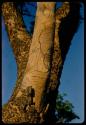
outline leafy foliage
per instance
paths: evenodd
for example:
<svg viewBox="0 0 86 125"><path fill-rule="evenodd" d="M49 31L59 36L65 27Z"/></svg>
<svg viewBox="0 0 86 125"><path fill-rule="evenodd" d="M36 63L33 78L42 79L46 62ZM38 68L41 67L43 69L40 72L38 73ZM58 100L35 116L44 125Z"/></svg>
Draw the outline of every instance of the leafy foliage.
<svg viewBox="0 0 86 125"><path fill-rule="evenodd" d="M64 100L64 96L66 96L66 94L58 94L56 104L56 108L57 116L56 114L57 120L57 122L60 123L68 123L74 119L77 119L75 118L79 119L79 115L78 117L73 110L74 106L73 107L72 103L67 100Z"/></svg>

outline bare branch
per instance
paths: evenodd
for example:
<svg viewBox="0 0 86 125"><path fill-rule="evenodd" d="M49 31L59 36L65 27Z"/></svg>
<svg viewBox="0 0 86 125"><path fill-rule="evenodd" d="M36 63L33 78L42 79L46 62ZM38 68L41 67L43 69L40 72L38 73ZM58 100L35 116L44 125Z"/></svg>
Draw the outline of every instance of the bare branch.
<svg viewBox="0 0 86 125"><path fill-rule="evenodd" d="M58 81L57 83L57 79L61 78L60 77L62 69L63 63L64 65L65 58L71 43L71 41L77 29L79 21L80 15L80 3L74 3L64 2L61 8L57 9L56 14L56 21L55 32L54 47L53 53L52 64L51 70L50 81L49 85L50 89L51 90L55 90L59 84L60 83L59 80ZM65 21L64 19L65 17Z"/></svg>
<svg viewBox="0 0 86 125"><path fill-rule="evenodd" d="M43 107L41 107L41 103L42 97L41 99L44 90L45 88L46 81L50 72L50 66L51 50L52 44L53 46L54 31L55 15L55 11L51 11L55 9L55 4L53 1L52 3L46 2L48 3L44 2L42 5L40 1L40 3L38 3L36 15L35 26L33 36L32 43L30 47L30 49L28 61L25 73L24 78L22 82L22 86L21 87L25 88L32 85L35 91L35 106L37 111L39 112L41 111ZM21 94L17 95L20 96L20 95ZM40 87L40 92L39 90ZM45 41L47 42L44 42ZM27 77L28 76L30 77Z"/></svg>
<svg viewBox="0 0 86 125"><path fill-rule="evenodd" d="M4 2L2 5L2 15L3 15L6 27L9 38L9 40L12 46L13 52L14 50L14 54L17 64L17 69L18 67L17 74L18 74L17 77L18 77L16 83L16 87L15 87L11 100L14 96L15 97L16 94L18 90L20 85L23 78L24 70L25 70L28 58L29 52L31 41L31 37L29 33L27 32L25 27L24 24L22 17L19 12L19 10L17 10L13 2Z"/></svg>
<svg viewBox="0 0 86 125"><path fill-rule="evenodd" d="M9 38L10 41L14 52L17 63L19 63L19 55L21 55L21 51L25 52L26 51L25 46L29 46L30 44L31 38L30 34L26 31L22 16L20 15L19 10L18 11L13 2L3 2L2 7L2 14L4 18L5 24L8 32Z"/></svg>
<svg viewBox="0 0 86 125"><path fill-rule="evenodd" d="M61 20L61 19L66 17L68 14L70 10L70 3L68 2L63 2L63 4L58 10L57 8L56 15L56 19Z"/></svg>
<svg viewBox="0 0 86 125"><path fill-rule="evenodd" d="M50 80L49 87L51 90L55 90L57 86L58 83L59 83L59 80L57 84L57 82L58 74L60 69L62 65L62 60L63 62L62 57L60 45L59 36L59 30L61 22L61 19L66 17L70 11L70 9L69 2L64 2L61 8L57 9L56 14L56 18L55 31L54 46L53 52L52 63L51 69Z"/></svg>

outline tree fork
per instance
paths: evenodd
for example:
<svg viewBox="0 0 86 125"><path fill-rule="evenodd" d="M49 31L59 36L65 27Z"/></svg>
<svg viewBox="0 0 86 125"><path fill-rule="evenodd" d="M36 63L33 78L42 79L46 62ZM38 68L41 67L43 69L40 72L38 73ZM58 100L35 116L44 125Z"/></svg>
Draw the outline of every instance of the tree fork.
<svg viewBox="0 0 86 125"><path fill-rule="evenodd" d="M48 37L50 38L45 40L48 42L50 42L46 44L43 46L47 45L46 47L46 51L45 51L48 55L47 56L46 58L46 54L42 55L43 56L44 56L41 62L40 61L40 65L42 61L43 63L44 59L45 61L43 65L46 65L44 66L45 70L42 74L40 72L39 75L40 77L40 73L43 77L44 75L44 73L47 80L50 64L47 63L50 63L49 58L51 57L47 57L50 56L50 49L52 45L53 41L54 34L53 31L54 33L54 25L52 25L56 22L54 21L52 21L54 14L55 13L53 8L54 8L55 3L53 4L53 1L51 4L53 5L48 6L50 7L48 8L47 7L46 5L50 4L50 3L43 3L43 7L42 7L44 11L44 22L43 22L45 27L45 29L42 28L40 31L41 31L39 34L39 37L38 35L39 38L42 34L40 34L41 33L43 32L44 34L43 30L47 30L46 29L46 26L47 28L46 23L47 21L45 17L47 16L48 17L49 15L51 22L48 26L51 33L48 33L51 35L45 37L48 38ZM12 103L12 101L15 102L17 98L21 97L19 96L19 93L20 91L21 93L20 95L22 96L22 85L21 86L21 90L20 88L18 89L18 87L14 90L20 90L17 92L18 94L15 95L18 95L14 97L16 98L13 98L9 101L8 106L8 108L5 110L3 108L3 120L7 121L6 120L8 121L6 122L13 122L11 121L15 122L13 121L17 122L22 121L21 118L21 112L20 114L21 110L20 112L17 105L16 107L16 104ZM6 11L7 6L12 9L15 9L13 8L12 8L13 6L13 4L9 3L5 3L7 4L2 6L2 10L4 9L5 12L7 12L7 13L3 13L4 17L8 15L6 15L4 14L8 14L8 13L7 9ZM9 106L11 110L12 108L14 111L14 107L16 108L17 112L15 112L15 114L13 110L14 115L14 117L10 114L9 110ZM14 49L14 53L16 56L17 64L18 66L21 65L17 62L19 61L18 59L18 55L16 53L16 49ZM38 9L38 13L40 13L40 9L41 3L37 3L39 4L38 7L39 5ZM38 105L40 108L41 95L39 99L40 99L39 104L36 103L36 107ZM8 34L10 30L9 28L9 24L8 26L9 20L7 24L6 24L8 27ZM13 43L14 45L15 43L14 44L11 38L12 44L13 46L11 47L14 47ZM37 42L40 42L39 39L38 37L38 40ZM35 93L37 94L37 92L35 89ZM40 44L39 46L41 47L41 45L40 43L37 44ZM19 39L19 35L21 34L17 35ZM24 112L22 116L24 117ZM9 116L10 116L10 118L6 118ZM15 20L11 20L11 22L13 21ZM14 28L16 27L12 27L10 28ZM25 90L28 86L25 88L24 88ZM26 86L24 83L23 85ZM40 93L43 93L43 89L42 92ZM44 54L42 52L40 53ZM42 83L45 84L45 83L46 82ZM25 119L23 118L22 118L23 120ZM41 12L43 13L42 10ZM5 20L6 22L6 17ZM34 47L33 44L32 46ZM7 112L4 111L6 111L7 109ZM18 116L16 115L19 114ZM49 9L51 10L47 10ZM13 24L12 26L14 26ZM51 44L49 43L51 42ZM41 50L43 51L45 50ZM41 66L40 68L42 68ZM39 108L37 109L39 110ZM51 14L50 12L51 11ZM52 34L53 32L53 35ZM48 50L48 53L47 52ZM27 68L26 69L27 71ZM29 85L30 87L30 84ZM43 88L44 90L44 87ZM37 89L38 91L38 88ZM37 98L37 95L36 96Z"/></svg>
<svg viewBox="0 0 86 125"><path fill-rule="evenodd" d="M17 64L18 70L18 76L16 88L15 88L11 98L10 99L5 108L3 106L3 121L7 123L24 123L22 122L35 123L44 122L46 118L46 122L48 117L52 118L52 109L54 113L55 106L54 109L52 105L55 105L56 96L57 92L57 89L59 85L60 76L65 58L63 58L63 55L66 56L68 50L66 46L67 42L69 43L68 45L69 47L71 39L74 35L70 33L76 31L70 25L71 32L66 31L70 38L66 40L67 39L63 39L64 43L61 47L61 40L62 40L59 35L59 31L60 27L62 24L62 22L69 13L70 16L71 10L76 8L76 6L72 6L69 2L64 2L62 7L58 9L57 9L55 17L56 16L55 26L56 26L55 30L53 50L51 66L50 63L50 53L51 49L50 49L47 57L49 64L48 63L44 63L45 69L46 71L46 67L50 66L49 71L50 72L46 72L46 78L49 78L49 81L41 85L44 85L42 89L41 94L43 98L37 96L38 91L39 92L36 84L32 85L31 84L31 83L24 84L25 79L27 78L27 73L29 76L29 72L30 70L30 74L34 74L33 69L37 68L37 65L29 66L34 62L32 59L32 54L34 58L34 56L33 52L35 51L36 52L36 54L39 49L39 43L40 45L40 49L40 50L49 47L50 45L45 47L41 46L43 42L40 44L40 42L41 41L43 41L43 37L42 34L45 29L41 30L37 29L37 20L40 18L41 21L41 18L37 15L35 25L36 28L33 30L36 30L33 35L34 37L38 31L43 31L39 33L37 40L35 40L36 37L31 38L31 37L27 32L22 21L22 19L19 13L16 9L13 2L4 2L2 5L2 13L4 17L5 22L9 36L10 41L13 49ZM51 2L51 4L47 2L43 2L43 6L39 1L38 6L38 12L40 15L40 10L44 16L48 14L51 16L53 15L44 10L51 10L52 8L52 12L54 12L54 8L50 5L55 3ZM75 27L79 19L76 20L76 15L74 17L74 9L72 12L73 17L72 20L76 21ZM19 28L15 27L18 25L15 25L14 21L17 17L18 19L15 24L19 24ZM79 13L79 5L78 7L75 12L77 13L75 14ZM44 55L45 50L44 50L40 52ZM32 43L36 42L36 46L37 48L35 49L35 44ZM42 60L39 60L39 64L41 64ZM39 69L44 68L39 65ZM46 19L45 17L44 24L42 25L45 25ZM65 47L66 48L64 51L61 49ZM34 83L38 81L36 78ZM56 60L57 57L59 57L59 60ZM39 42L38 38L42 38L40 40ZM33 102L36 102L36 109L35 107L35 103ZM36 95L36 99L34 100L35 95ZM73 25L75 23L72 21ZM39 99L37 103L36 100ZM46 6L49 5L49 8ZM17 32L15 34L14 30L15 31ZM67 35L64 37L67 38ZM28 100L30 101L28 103L27 99ZM13 15L11 18L11 14ZM10 17L9 19L6 17ZM13 22L13 24L9 24ZM32 49L34 50L32 53ZM42 29L42 27L39 28ZM52 37L53 39L53 34ZM45 74L40 74L43 75ZM45 96L44 94L45 91ZM45 97L47 96L48 98ZM52 97L55 96L54 98Z"/></svg>

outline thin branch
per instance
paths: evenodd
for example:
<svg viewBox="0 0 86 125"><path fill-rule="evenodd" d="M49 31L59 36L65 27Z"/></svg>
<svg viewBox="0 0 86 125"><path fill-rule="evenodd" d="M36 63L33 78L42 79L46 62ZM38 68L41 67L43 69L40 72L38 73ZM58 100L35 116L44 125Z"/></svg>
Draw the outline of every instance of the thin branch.
<svg viewBox="0 0 86 125"><path fill-rule="evenodd" d="M66 17L68 14L70 10L70 3L68 2L63 2L63 4L60 8L56 10L56 19L61 20L61 19Z"/></svg>

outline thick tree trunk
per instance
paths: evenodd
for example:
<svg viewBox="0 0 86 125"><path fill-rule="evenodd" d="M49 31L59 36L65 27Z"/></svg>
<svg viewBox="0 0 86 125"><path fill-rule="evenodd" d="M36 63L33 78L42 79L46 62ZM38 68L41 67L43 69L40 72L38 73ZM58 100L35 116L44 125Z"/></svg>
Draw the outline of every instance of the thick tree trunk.
<svg viewBox="0 0 86 125"><path fill-rule="evenodd" d="M34 32L32 40L32 43L30 49L28 61L27 66L25 72L24 78L22 82L21 87L23 89L25 89L30 86L34 89L35 95L34 99L36 111L41 112L43 110L41 106L42 102L43 93L43 92L45 88L46 82L48 78L50 71L50 67L51 49L53 45L54 33L54 32L55 14L54 16L55 10L54 11L55 5L55 3L51 3L47 2L49 3L38 3L37 6L36 20L35 25ZM20 96L20 94L19 92L17 96Z"/></svg>
<svg viewBox="0 0 86 125"><path fill-rule="evenodd" d="M55 118L55 102L57 93L57 89L59 85L60 77L62 69L62 68L65 58L62 57L66 56L66 54L71 40L69 40L73 37L73 33L71 36L70 34L70 39L64 39L61 42L60 34L60 28L62 24L62 20L66 17L67 17L71 10L69 2L64 2L61 8L57 9L56 14L55 11L55 2L38 2L37 4L37 8L34 31L32 39L30 35L26 30L19 12L20 11L15 8L15 4L12 2L6 2L2 4L2 13L4 18L8 33L9 37L14 53L17 64L18 72L18 76L15 89L10 99L3 109L2 112L2 118L3 122L8 123L22 123L26 122L31 123L41 123L46 121L48 124L48 119L53 122L55 121L54 116ZM72 13L73 15L75 10L73 10ZM75 19L76 23L75 24L78 22ZM67 35L64 37L67 38ZM62 42L65 44L60 43ZM71 31L74 32L74 30ZM76 13L78 12L77 10ZM67 47L65 46L68 45Z"/></svg>
<svg viewBox="0 0 86 125"><path fill-rule="evenodd" d="M23 76L21 81L21 83L19 78L20 86L17 81L17 86L15 90L14 91L13 95L4 110L4 107L3 110L3 121L6 122L10 123L13 122L26 122L28 118L28 122L31 122L29 116L26 118L27 117L24 111L22 110L26 110L26 112L30 112L30 108L37 111L36 115L37 114L41 114L39 113L43 111L42 102L44 100L43 96L43 92L45 88L46 82L48 78L50 71L50 67L51 49L53 45L54 34L55 12L55 4L54 2L50 3L45 3L45 1L42 5L39 1L37 8L36 20L34 33L33 36L32 42L29 53L27 67L25 63L25 68L22 67L24 71ZM20 43L18 47L17 43L18 45L18 39L20 40L24 40L22 41L25 42L25 38L27 38L27 34L25 37L24 33L24 27L22 27L22 21L20 17L19 16L21 15L17 15L17 12L13 4L8 2L3 4L2 9L5 20L6 25L8 29L9 37L11 31L13 36L12 39L10 36L11 43L14 50L14 52L16 59L18 67L20 66L20 59L23 61L23 58L18 58L21 53L20 52L23 50L20 47L22 43L23 42L19 41ZM21 27L17 28L17 23L16 21L16 25L14 21L16 17L17 18L18 18L20 22L19 21ZM36 96L34 97L35 107L33 101L33 97L28 97L29 95L32 96ZM16 48L15 50L15 44L18 48L19 49ZM28 45L30 45L29 41L28 40ZM27 47L27 48L29 52L29 47ZM40 21L40 27L39 24L39 19ZM19 50L19 53L18 54L17 50ZM20 29L20 28L23 29L23 31L21 30ZM16 33L16 35L14 31L18 32ZM30 40L30 37L27 39ZM35 122L35 119L32 120L34 120L33 122ZM13 12L11 10L12 8ZM11 26L9 25L10 23L11 25ZM20 69L21 71L21 66ZM21 105L22 102L22 107ZM33 93L32 91L33 89ZM11 108L11 112L10 110ZM16 112L15 110L16 108Z"/></svg>

